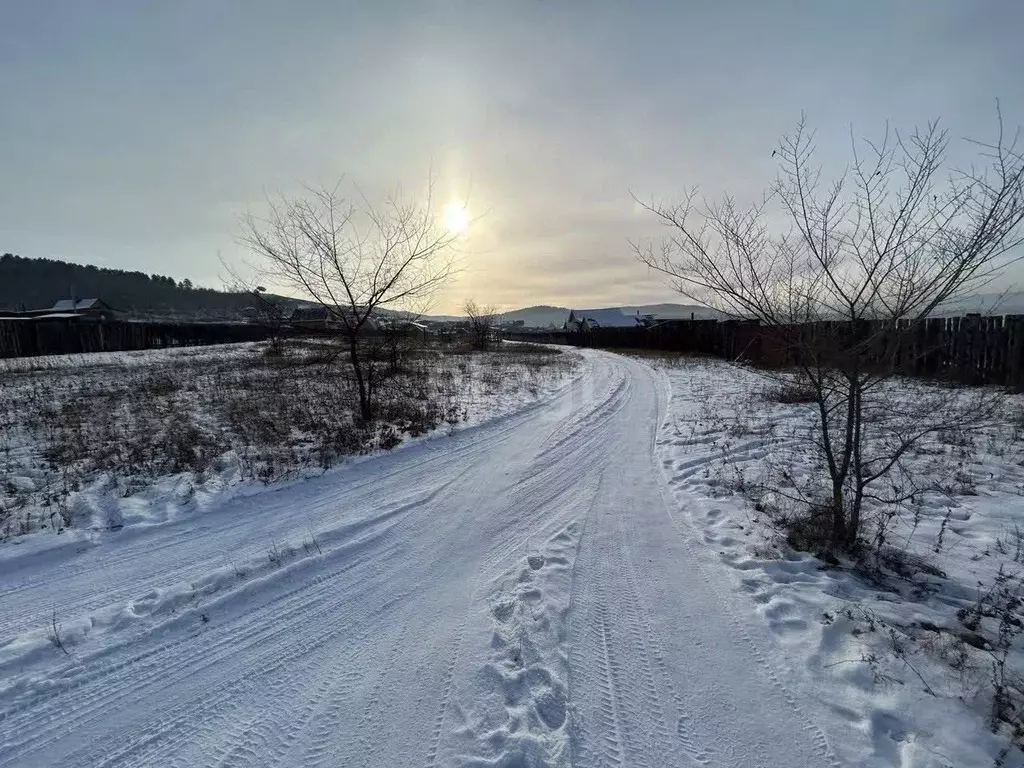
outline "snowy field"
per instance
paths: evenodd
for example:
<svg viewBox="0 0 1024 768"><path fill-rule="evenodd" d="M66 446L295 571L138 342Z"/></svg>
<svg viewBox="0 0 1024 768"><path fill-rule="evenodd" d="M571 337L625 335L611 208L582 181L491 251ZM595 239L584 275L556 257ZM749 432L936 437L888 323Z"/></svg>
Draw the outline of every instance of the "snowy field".
<svg viewBox="0 0 1024 768"><path fill-rule="evenodd" d="M889 508L869 509L868 539L884 526L884 542L879 553L869 548L862 561L832 568L790 546L791 532L779 524L780 510L770 508L766 488L799 487L802 478L821 471L811 443L816 428L815 405L777 403L775 380L714 360L655 361L672 389L671 414L659 437L659 455L679 510L696 529L710 556L731 570L733 588L750 596L753 609L775 636L781 652L817 710L848 721L869 740L864 764L884 766L959 766L1019 764L1019 752L1003 752L1020 719L1024 658L1021 654L1024 541L1024 397L1001 395L993 423L976 431L944 430L930 437L908 457L905 471L923 486L897 517L888 517ZM938 390L933 385L900 381L893 385L895 402L907 408ZM1005 688L1005 716L993 718L998 684Z"/></svg>
<svg viewBox="0 0 1024 768"><path fill-rule="evenodd" d="M70 532L69 538L89 537L100 531L161 523L224 501L227 493L245 492L260 485L319 474L340 463L445 429L450 431L507 413L539 398L572 374L574 355L509 344L486 354L430 347L406 350L399 371L379 383L380 419L371 431L353 424L353 385L343 380L347 367L327 357L332 350L324 341L295 341L286 346L284 355L268 356L266 343L6 360L0 363L0 541L39 532Z"/></svg>
<svg viewBox="0 0 1024 768"><path fill-rule="evenodd" d="M458 430L442 423L390 451L373 450L309 477L289 470L265 485L238 475L228 490L195 491L171 513L145 512L133 524L77 526L58 536L47 528L0 544L0 766L637 766L644 767L955 766L1022 765L1019 751L1006 751L1008 724L990 730L992 650L965 641L999 634L991 616L972 614L986 585L1024 559L1015 533L1024 473L1013 419L983 437L941 436L918 457L925 464L948 452L960 463L942 490L923 497L913 523L889 531L909 566L901 572L829 566L795 550L761 510L752 489L783 466L809 473L814 459L804 449L809 410L764 398L762 379L717 362L645 360L583 349L576 363L562 366L465 361L471 383ZM154 508L166 478L135 492ZM38 485L31 460L18 457L19 475ZM1019 649L1013 634L1007 674L1016 675Z"/></svg>

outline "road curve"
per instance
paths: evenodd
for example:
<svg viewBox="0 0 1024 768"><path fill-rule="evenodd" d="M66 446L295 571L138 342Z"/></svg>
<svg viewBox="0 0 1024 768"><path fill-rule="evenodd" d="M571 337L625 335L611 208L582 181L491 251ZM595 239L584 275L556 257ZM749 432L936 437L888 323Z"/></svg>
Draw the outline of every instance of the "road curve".
<svg viewBox="0 0 1024 768"><path fill-rule="evenodd" d="M112 537L84 551L4 561L0 639L43 626L55 607L61 615L102 615L116 605L126 618L65 655L54 652L0 668L0 766L534 766L837 766L838 762L801 698L789 690L774 665L771 641L760 632L743 600L695 550L702 546L673 511L653 450L669 397L663 378L639 360L588 350L584 374L545 402L488 425L396 451L306 482L230 501L215 510L153 529ZM268 551L293 544L297 552L225 585L208 579L235 563L271 560ZM173 584L192 584L198 597L167 612L147 614ZM297 550L315 531L319 552Z"/></svg>

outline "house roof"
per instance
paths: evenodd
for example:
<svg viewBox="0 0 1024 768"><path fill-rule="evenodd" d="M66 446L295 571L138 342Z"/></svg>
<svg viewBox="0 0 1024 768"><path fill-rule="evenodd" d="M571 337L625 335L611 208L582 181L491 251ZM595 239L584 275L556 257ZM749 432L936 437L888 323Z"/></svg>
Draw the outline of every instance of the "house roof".
<svg viewBox="0 0 1024 768"><path fill-rule="evenodd" d="M99 309L107 307L100 299L96 298L73 300L69 299L58 300L50 309L51 312L69 312L86 310L91 309Z"/></svg>
<svg viewBox="0 0 1024 768"><path fill-rule="evenodd" d="M355 323L355 318L351 309L346 307L332 308L325 305L310 305L293 309L288 321L293 323L312 322L325 322L341 326L346 318ZM379 329L381 326L376 317L372 315L363 322L362 327L369 330Z"/></svg>
<svg viewBox="0 0 1024 768"><path fill-rule="evenodd" d="M293 322L325 321L332 318L329 310L326 306L318 305L316 306L296 307L292 312L289 319Z"/></svg>
<svg viewBox="0 0 1024 768"><path fill-rule="evenodd" d="M617 309L596 309L594 310L573 310L570 314L570 319L577 321L586 320L592 325L603 328L616 327L636 327L638 323L637 317L633 315L628 315Z"/></svg>

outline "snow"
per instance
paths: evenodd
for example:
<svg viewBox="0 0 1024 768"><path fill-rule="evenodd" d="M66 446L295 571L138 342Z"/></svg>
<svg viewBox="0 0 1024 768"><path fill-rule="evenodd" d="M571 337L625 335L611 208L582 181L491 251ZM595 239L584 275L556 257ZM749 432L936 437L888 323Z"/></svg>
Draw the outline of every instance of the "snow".
<svg viewBox="0 0 1024 768"><path fill-rule="evenodd" d="M78 313L70 312L55 312L53 313L40 314L25 316L3 316L1 319L5 322L13 320L32 321L62 319L72 319L82 317Z"/></svg>
<svg viewBox="0 0 1024 768"><path fill-rule="evenodd" d="M959 702L925 709L909 690L874 692L854 664L824 667L845 641L838 621L826 627L810 615L824 605L822 578L867 595L849 574L821 571L807 555L757 560L735 525L746 524L744 503L696 482L717 456L718 433L690 436L699 398L739 389L731 369L709 365L665 370L631 358L585 349L579 375L474 426L362 459L313 478L212 500L206 510L46 549L9 546L0 550L0 765L226 766L230 765L475 766L737 766L944 765L934 754L949 748L949 765L984 765L997 743ZM766 446L747 439L731 454L753 457Z"/></svg>
<svg viewBox="0 0 1024 768"><path fill-rule="evenodd" d="M748 594L756 614L776 639L778 656L792 667L792 686L818 702L813 708L850 725L868 741L840 739L836 750L852 764L874 766L993 766L1008 740L990 732L987 721L991 708L991 655L960 641L969 634L957 614L976 606L980 591L993 583L1001 566L1019 575L1021 559L1012 534L1024 517L1024 445L1012 418L996 424L971 441L951 434L928 441L912 459L913 470L923 475L937 470L933 459L940 455L957 468L955 487L919 494L916 511L889 527L890 550L905 559L910 573L882 578L850 568L827 568L820 560L789 548L743 493L783 466L795 476L814 470L803 436L814 426L813 405L780 405L764 401L768 384L760 375L717 361L692 361L660 368L672 390L671 416L659 436L659 454L678 508L705 545L703 557L730 570L733 592ZM898 381L896 398L922 398L928 385ZM1024 664L1020 643L1014 645L1009 664L1019 671ZM1021 412L1021 397L1005 396L1008 413ZM1021 765L1019 752L1011 750L1003 765Z"/></svg>
<svg viewBox="0 0 1024 768"><path fill-rule="evenodd" d="M257 492L261 481L297 480L397 443L429 438L438 432L430 424L440 422L444 431L455 431L521 408L563 385L572 374L575 354L536 353L514 343L489 353L461 354L424 349L406 365L411 374L428 374L415 379L404 409L393 407L376 434L359 437L349 415L354 408L348 391L318 365L302 365L300 354L316 354L300 347L281 367L266 364L261 343L132 352L0 360L0 538L16 537L15 546L26 548L53 546L52 532L86 542L108 529L162 524L184 515L194 515L235 495ZM400 400L386 394L381 397L389 407ZM267 437L266 422L282 425ZM436 412L412 419L430 406Z"/></svg>

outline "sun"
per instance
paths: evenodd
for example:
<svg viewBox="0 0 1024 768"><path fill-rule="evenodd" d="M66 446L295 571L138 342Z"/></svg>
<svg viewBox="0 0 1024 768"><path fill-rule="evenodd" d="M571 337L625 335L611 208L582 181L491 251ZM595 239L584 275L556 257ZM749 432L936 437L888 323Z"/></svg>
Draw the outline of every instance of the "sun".
<svg viewBox="0 0 1024 768"><path fill-rule="evenodd" d="M460 203L451 203L444 208L444 219L445 225L449 232L453 234L462 234L468 229L470 222L469 215L465 205Z"/></svg>

